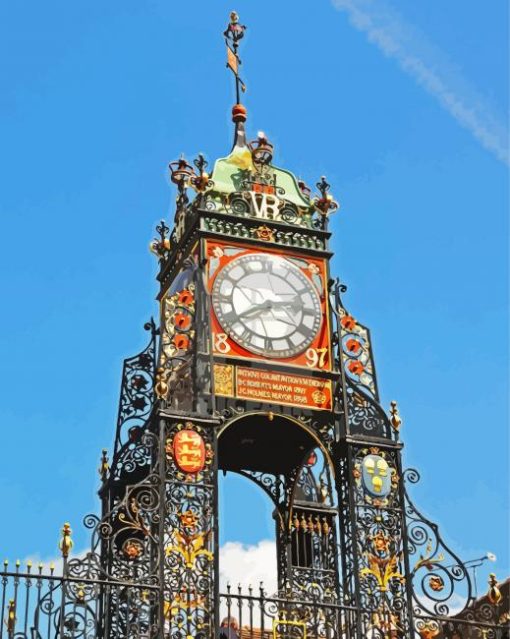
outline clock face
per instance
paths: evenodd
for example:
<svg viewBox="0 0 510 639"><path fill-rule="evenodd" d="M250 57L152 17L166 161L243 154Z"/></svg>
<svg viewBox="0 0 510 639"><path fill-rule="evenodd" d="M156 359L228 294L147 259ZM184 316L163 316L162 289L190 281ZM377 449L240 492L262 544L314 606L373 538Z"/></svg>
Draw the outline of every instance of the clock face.
<svg viewBox="0 0 510 639"><path fill-rule="evenodd" d="M284 258L269 254L258 253L245 255L234 259L221 270L215 279L212 292L213 307L219 322L226 333L241 346L254 353L274 358L288 358L304 351L314 339L321 325L322 315L320 298L313 284L296 265Z"/></svg>

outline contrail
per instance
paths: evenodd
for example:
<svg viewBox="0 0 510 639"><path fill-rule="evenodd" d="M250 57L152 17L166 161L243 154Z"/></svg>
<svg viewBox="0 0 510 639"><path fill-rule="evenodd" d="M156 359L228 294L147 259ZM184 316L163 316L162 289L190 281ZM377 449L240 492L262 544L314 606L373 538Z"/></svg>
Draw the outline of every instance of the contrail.
<svg viewBox="0 0 510 639"><path fill-rule="evenodd" d="M332 0L335 9L348 13L351 24L360 31L365 33L369 41L374 44L387 56L395 59L403 70L411 76L429 93L435 97L445 110L451 114L459 124L471 132L481 145L505 163L509 164L508 132L504 124L497 119L492 110L476 92L463 78L460 72L447 60L446 56L430 43L425 38L416 28L405 22L402 18L379 1L367 0Z"/></svg>

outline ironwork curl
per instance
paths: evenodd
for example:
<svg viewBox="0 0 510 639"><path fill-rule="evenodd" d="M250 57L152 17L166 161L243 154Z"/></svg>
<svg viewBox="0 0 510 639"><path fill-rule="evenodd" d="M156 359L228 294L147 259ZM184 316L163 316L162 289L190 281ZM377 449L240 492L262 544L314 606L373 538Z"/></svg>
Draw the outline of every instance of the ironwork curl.
<svg viewBox="0 0 510 639"><path fill-rule="evenodd" d="M403 472L406 522L408 540L407 540L409 556L416 558L411 570L411 576L415 614L448 616L453 613L460 614L474 604L474 586L468 570L455 553L446 545L441 536L437 525L423 516L414 505L404 483L416 484L421 477L416 469L408 469Z"/></svg>

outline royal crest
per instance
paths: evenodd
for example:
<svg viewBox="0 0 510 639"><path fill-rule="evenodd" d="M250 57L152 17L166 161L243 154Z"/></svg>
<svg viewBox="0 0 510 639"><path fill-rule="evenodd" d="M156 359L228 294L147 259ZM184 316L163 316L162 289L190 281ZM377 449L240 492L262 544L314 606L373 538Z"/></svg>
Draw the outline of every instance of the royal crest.
<svg viewBox="0 0 510 639"><path fill-rule="evenodd" d="M180 470L186 473L191 474L197 473L203 470L206 462L206 454L204 441L200 434L193 430L189 429L185 429L176 433L173 442L173 455L175 462Z"/></svg>
<svg viewBox="0 0 510 639"><path fill-rule="evenodd" d="M364 489L373 497L387 497L391 491L392 482L391 481L391 470L386 460L379 455L369 454L364 459L362 463L362 481Z"/></svg>

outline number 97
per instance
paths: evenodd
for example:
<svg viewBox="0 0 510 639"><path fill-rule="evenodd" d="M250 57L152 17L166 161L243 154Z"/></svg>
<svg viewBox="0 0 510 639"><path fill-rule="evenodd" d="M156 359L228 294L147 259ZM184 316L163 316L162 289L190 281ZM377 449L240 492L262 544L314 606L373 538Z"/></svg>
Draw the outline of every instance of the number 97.
<svg viewBox="0 0 510 639"><path fill-rule="evenodd" d="M308 348L306 352L307 366L311 368L323 368L326 363L328 348Z"/></svg>

